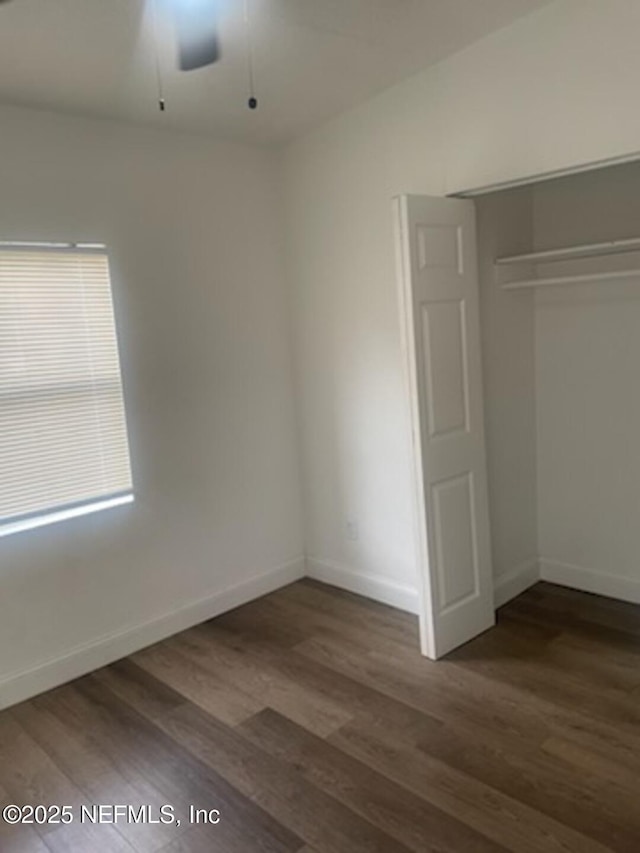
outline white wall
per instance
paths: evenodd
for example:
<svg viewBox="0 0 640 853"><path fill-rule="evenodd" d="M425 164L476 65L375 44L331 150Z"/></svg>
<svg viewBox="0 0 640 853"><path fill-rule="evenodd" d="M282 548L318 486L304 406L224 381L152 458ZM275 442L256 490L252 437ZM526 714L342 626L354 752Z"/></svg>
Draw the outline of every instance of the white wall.
<svg viewBox="0 0 640 853"><path fill-rule="evenodd" d="M411 494L409 432L401 358L393 249L391 199L398 188L442 192L445 186L438 174L439 151L437 135L425 138L410 112L414 100L431 102L420 81L416 92L409 85L406 100L394 91L325 128L289 151L285 164L289 266L305 494L308 568L314 575L411 609L417 606ZM357 523L359 540L350 540L347 527L349 519Z"/></svg>
<svg viewBox="0 0 640 853"><path fill-rule="evenodd" d="M289 147L284 158L289 247L289 272L296 339L297 384L303 437L306 531L314 572L398 603L411 603L416 571L412 540L408 430L400 354L390 200L404 192L440 195L640 151L640 111L633 109L640 67L637 34L640 30L640 4L635 0L560 0L328 123ZM496 572L505 573L509 563L528 548L505 541L495 552ZM346 536L346 519L358 520L361 539L353 543Z"/></svg>
<svg viewBox="0 0 640 853"><path fill-rule="evenodd" d="M476 200L485 416L485 424L493 568L499 602L520 591L537 573L538 544L537 499L535 349L533 291L525 292L516 297L502 289L493 263L496 257L530 251L533 240L533 194L530 187L491 194Z"/></svg>
<svg viewBox="0 0 640 853"><path fill-rule="evenodd" d="M105 241L112 259L136 497L135 505L0 540L0 704L122 654L301 573L303 550L289 346L281 256L282 239L277 165L272 154L243 146L9 108L0 109L0 236L4 239ZM50 670L47 663L72 655Z"/></svg>
<svg viewBox="0 0 640 853"><path fill-rule="evenodd" d="M640 433L640 397L638 387L640 356L640 275L627 282L607 282L540 291L536 298L536 341L538 430L539 534L543 577L601 593L640 601L640 455L637 450ZM632 164L544 184L534 190L534 225L536 245L542 248L640 235L640 164ZM640 267L640 253L581 263L585 270Z"/></svg>

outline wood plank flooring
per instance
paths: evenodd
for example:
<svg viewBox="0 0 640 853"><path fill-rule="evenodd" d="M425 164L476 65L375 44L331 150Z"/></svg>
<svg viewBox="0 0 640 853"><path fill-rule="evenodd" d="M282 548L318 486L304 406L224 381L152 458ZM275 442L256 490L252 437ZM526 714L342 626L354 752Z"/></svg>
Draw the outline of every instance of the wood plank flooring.
<svg viewBox="0 0 640 853"><path fill-rule="evenodd" d="M145 650L121 662L0 713L0 803L72 805L74 824L10 827L0 821L1 853L212 853L355 853L359 851L435 853L639 853L640 845L640 607L540 583L499 611L498 626L435 665L418 655L417 621L411 616L311 581L303 581ZM181 824L90 823L80 821L81 807L94 804L147 805L155 818L163 805L172 805ZM189 806L221 812L219 825L190 824Z"/></svg>

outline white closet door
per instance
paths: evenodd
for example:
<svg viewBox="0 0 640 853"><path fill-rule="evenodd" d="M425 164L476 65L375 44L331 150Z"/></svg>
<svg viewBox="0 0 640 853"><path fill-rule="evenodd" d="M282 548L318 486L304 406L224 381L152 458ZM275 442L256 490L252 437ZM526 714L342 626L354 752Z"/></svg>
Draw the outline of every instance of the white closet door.
<svg viewBox="0 0 640 853"><path fill-rule="evenodd" d="M467 200L406 196L395 201L401 305L412 421L416 502L416 526L423 588L421 626L423 654L436 659L490 627L495 623L490 549L479 325L478 284L474 204Z"/></svg>

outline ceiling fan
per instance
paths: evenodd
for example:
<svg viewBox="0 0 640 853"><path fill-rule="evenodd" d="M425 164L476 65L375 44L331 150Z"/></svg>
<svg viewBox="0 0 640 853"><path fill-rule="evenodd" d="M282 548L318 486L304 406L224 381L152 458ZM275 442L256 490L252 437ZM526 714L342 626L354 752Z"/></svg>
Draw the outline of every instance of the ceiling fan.
<svg viewBox="0 0 640 853"><path fill-rule="evenodd" d="M164 96L162 96L157 41L157 25L156 21L159 3L171 17L177 40L179 69L183 71L192 71L214 64L221 59L221 51L218 33L221 0L149 0L152 5L156 46L156 68L158 76L160 93L159 103L162 112L165 108ZM248 35L248 60L250 83L250 97L248 101L248 107L254 111L257 107L257 101L253 92L253 63L251 41L249 29L248 0L245 0L245 23ZM0 5L11 2L11 0L0 0Z"/></svg>
<svg viewBox="0 0 640 853"><path fill-rule="evenodd" d="M169 5L172 13L178 41L178 63L181 70L190 71L202 68L216 63L221 58L221 52L218 35L219 16L221 0L165 0ZM253 54L249 10L249 0L244 1L244 18L247 31L248 65L250 95L247 106L252 110L257 109L258 103L254 93Z"/></svg>
<svg viewBox="0 0 640 853"><path fill-rule="evenodd" d="M219 14L222 0L163 0L170 8L176 32L178 45L178 64L181 71L192 71L214 64L222 57L218 34ZM253 111L257 108L258 102L254 94L253 69L253 54L249 15L249 0L244 1L244 18L247 31L248 66L250 95L247 106ZM164 108L163 101L160 109Z"/></svg>
<svg viewBox="0 0 640 853"><path fill-rule="evenodd" d="M220 59L220 51L218 35L218 16L220 0L163 0L171 14L177 35L179 68L185 71L195 70L215 63ZM12 0L0 0L0 5L10 2Z"/></svg>
<svg viewBox="0 0 640 853"><path fill-rule="evenodd" d="M218 29L219 0L168 0L177 36L179 68L184 71L194 70L213 64L220 59L220 51Z"/></svg>

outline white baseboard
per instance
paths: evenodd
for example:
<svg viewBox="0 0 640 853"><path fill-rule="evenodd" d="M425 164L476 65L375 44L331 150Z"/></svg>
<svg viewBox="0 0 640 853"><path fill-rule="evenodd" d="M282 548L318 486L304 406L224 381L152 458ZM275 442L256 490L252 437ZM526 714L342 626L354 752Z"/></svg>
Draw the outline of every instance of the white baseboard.
<svg viewBox="0 0 640 853"><path fill-rule="evenodd" d="M540 565L537 557L533 557L517 566L513 569L495 578L494 583L494 601L496 609L519 595L540 580Z"/></svg>
<svg viewBox="0 0 640 853"><path fill-rule="evenodd" d="M549 582L579 590L633 603L640 603L640 580L616 575L605 572L552 560L541 557L540 564L541 579Z"/></svg>
<svg viewBox="0 0 640 853"><path fill-rule="evenodd" d="M419 612L419 594L415 588L378 576L361 573L331 561L302 557L266 573L258 575L224 591L190 603L145 623L95 639L71 650L64 655L0 679L0 709L13 705L129 655L143 648L296 581L306 576L414 614ZM498 608L540 580L635 603L640 603L640 581L547 559L532 558L495 579L495 604Z"/></svg>
<svg viewBox="0 0 640 853"><path fill-rule="evenodd" d="M417 590L410 586L397 583L389 579L369 574L362 573L334 562L313 557L307 557L306 564L306 575L311 578L349 591L414 614L419 613L419 596Z"/></svg>
<svg viewBox="0 0 640 853"><path fill-rule="evenodd" d="M121 631L97 638L71 650L61 657L43 662L35 667L12 674L0 680L0 709L22 701L100 668L181 631L185 630L302 578L305 574L305 559L301 557L267 573L261 574L221 592L190 603L154 619Z"/></svg>

